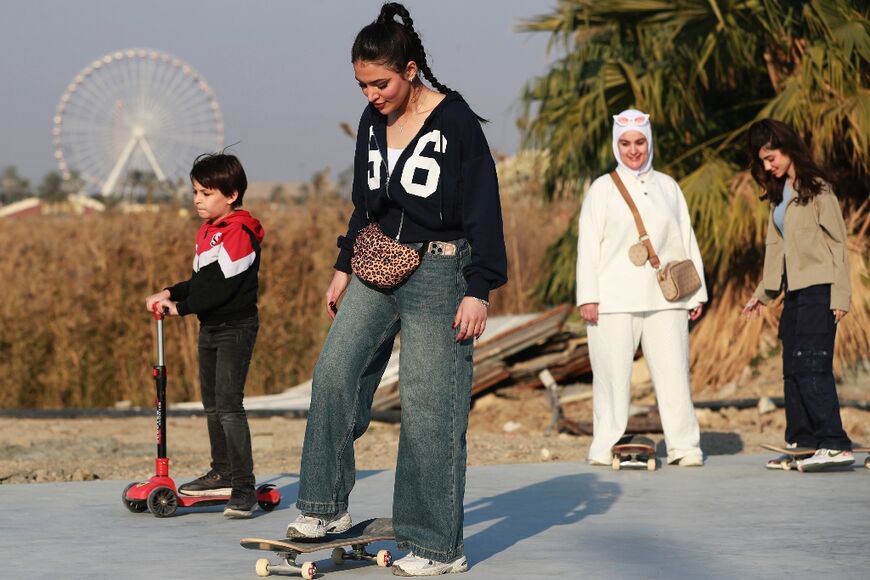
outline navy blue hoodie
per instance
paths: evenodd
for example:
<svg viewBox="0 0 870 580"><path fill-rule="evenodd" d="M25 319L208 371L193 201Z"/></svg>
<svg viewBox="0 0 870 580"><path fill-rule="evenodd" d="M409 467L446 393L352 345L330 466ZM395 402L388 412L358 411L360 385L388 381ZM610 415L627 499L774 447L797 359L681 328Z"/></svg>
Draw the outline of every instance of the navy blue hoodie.
<svg viewBox="0 0 870 580"><path fill-rule="evenodd" d="M471 247L471 263L462 271L467 283L466 295L488 300L489 291L507 283L507 264L497 178L494 161L477 117L459 93L451 92L434 108L415 137L403 151L390 176L387 161L387 117L368 104L361 117L357 137L352 194L354 209L350 219L347 234L338 238L339 255L334 268L351 274L350 260L357 232L372 222L378 222L385 234L404 242L447 241L466 237Z"/></svg>

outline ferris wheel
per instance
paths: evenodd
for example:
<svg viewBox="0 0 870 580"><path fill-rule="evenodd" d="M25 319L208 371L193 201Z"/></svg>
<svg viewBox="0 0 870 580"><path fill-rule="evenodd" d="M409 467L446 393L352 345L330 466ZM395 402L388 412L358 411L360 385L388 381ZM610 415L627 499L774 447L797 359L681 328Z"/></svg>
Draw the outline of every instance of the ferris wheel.
<svg viewBox="0 0 870 580"><path fill-rule="evenodd" d="M198 72L181 60L165 53L147 49L128 49L108 54L94 61L75 76L60 99L54 118L53 137L57 162L61 173L67 180L75 172L84 183L105 196L112 195L131 172L151 173L162 182L174 182L188 175L192 162L197 155L222 149L224 140L222 116L219 105L210 87Z"/></svg>

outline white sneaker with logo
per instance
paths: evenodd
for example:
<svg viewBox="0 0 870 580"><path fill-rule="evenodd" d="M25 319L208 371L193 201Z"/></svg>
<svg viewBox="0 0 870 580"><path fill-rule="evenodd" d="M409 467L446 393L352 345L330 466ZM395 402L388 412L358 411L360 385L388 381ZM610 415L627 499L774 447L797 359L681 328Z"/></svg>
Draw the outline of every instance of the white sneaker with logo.
<svg viewBox="0 0 870 580"><path fill-rule="evenodd" d="M814 455L806 459L797 461L797 467L800 472L809 472L822 471L828 468L835 467L845 467L854 464L854 457L852 451L826 449L822 448L817 450Z"/></svg>
<svg viewBox="0 0 870 580"><path fill-rule="evenodd" d="M293 522L289 523L286 533L287 538L318 538L323 537L328 533L340 533L345 531L352 527L352 521L349 513L345 511L337 514L331 518L325 519L315 516L309 516L302 514Z"/></svg>
<svg viewBox="0 0 870 580"><path fill-rule="evenodd" d="M397 576L407 577L418 576L436 576L446 574L467 572L468 567L466 556L460 556L448 562L440 562L417 556L410 552L409 554L393 563L393 574Z"/></svg>

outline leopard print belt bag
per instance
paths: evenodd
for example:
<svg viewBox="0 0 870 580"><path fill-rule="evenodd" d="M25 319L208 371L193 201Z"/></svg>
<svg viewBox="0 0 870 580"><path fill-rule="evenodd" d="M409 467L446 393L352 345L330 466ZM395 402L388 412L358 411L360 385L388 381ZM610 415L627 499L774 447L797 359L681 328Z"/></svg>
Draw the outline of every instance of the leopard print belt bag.
<svg viewBox="0 0 870 580"><path fill-rule="evenodd" d="M377 290L390 290L399 286L408 279L420 265L426 243L419 250L404 245L383 233L378 223L372 223L359 231L354 242L351 264L352 271L364 284Z"/></svg>

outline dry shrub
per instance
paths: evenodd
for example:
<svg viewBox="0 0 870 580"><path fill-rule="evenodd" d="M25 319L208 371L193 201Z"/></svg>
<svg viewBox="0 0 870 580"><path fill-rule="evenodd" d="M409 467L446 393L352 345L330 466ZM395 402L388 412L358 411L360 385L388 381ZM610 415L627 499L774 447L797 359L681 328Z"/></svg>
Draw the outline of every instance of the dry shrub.
<svg viewBox="0 0 870 580"><path fill-rule="evenodd" d="M194 237L200 223L193 217L180 217L177 210L166 205L159 212L128 215L112 212L91 216L45 216L2 221L0 242L6 250L0 268L5 291L0 311L0 408L100 407L125 399L146 407L154 399L150 368L155 363L154 319L144 308L144 296L189 276ZM252 205L251 212L262 220L266 232L260 272L260 330L246 389L249 395L276 393L309 378L329 326L322 298L333 273L337 236L345 230L350 208L348 201L323 196L300 206ZM573 208L543 205L538 200L509 196L503 200L511 283L492 294L493 314L540 309L528 291L537 280L543 251L568 224ZM171 317L165 321L170 401L198 399L197 319Z"/></svg>
<svg viewBox="0 0 870 580"><path fill-rule="evenodd" d="M5 281L6 299L0 305L0 372L2 376L0 407L76 407L105 406L124 399L147 405L154 398L149 369L155 361L153 319L144 308L144 296L190 275L193 241L199 222L167 207L155 214L39 217L4 222L0 237L10 252L0 265L0 274ZM318 204L257 212L266 230L261 270L261 314L263 321L247 387L249 394L273 393L307 377L328 326L319 302L331 274L336 232L344 220L345 204L339 201L320 208ZM197 322L195 317L167 318L165 324L170 400L185 400L198 397Z"/></svg>

